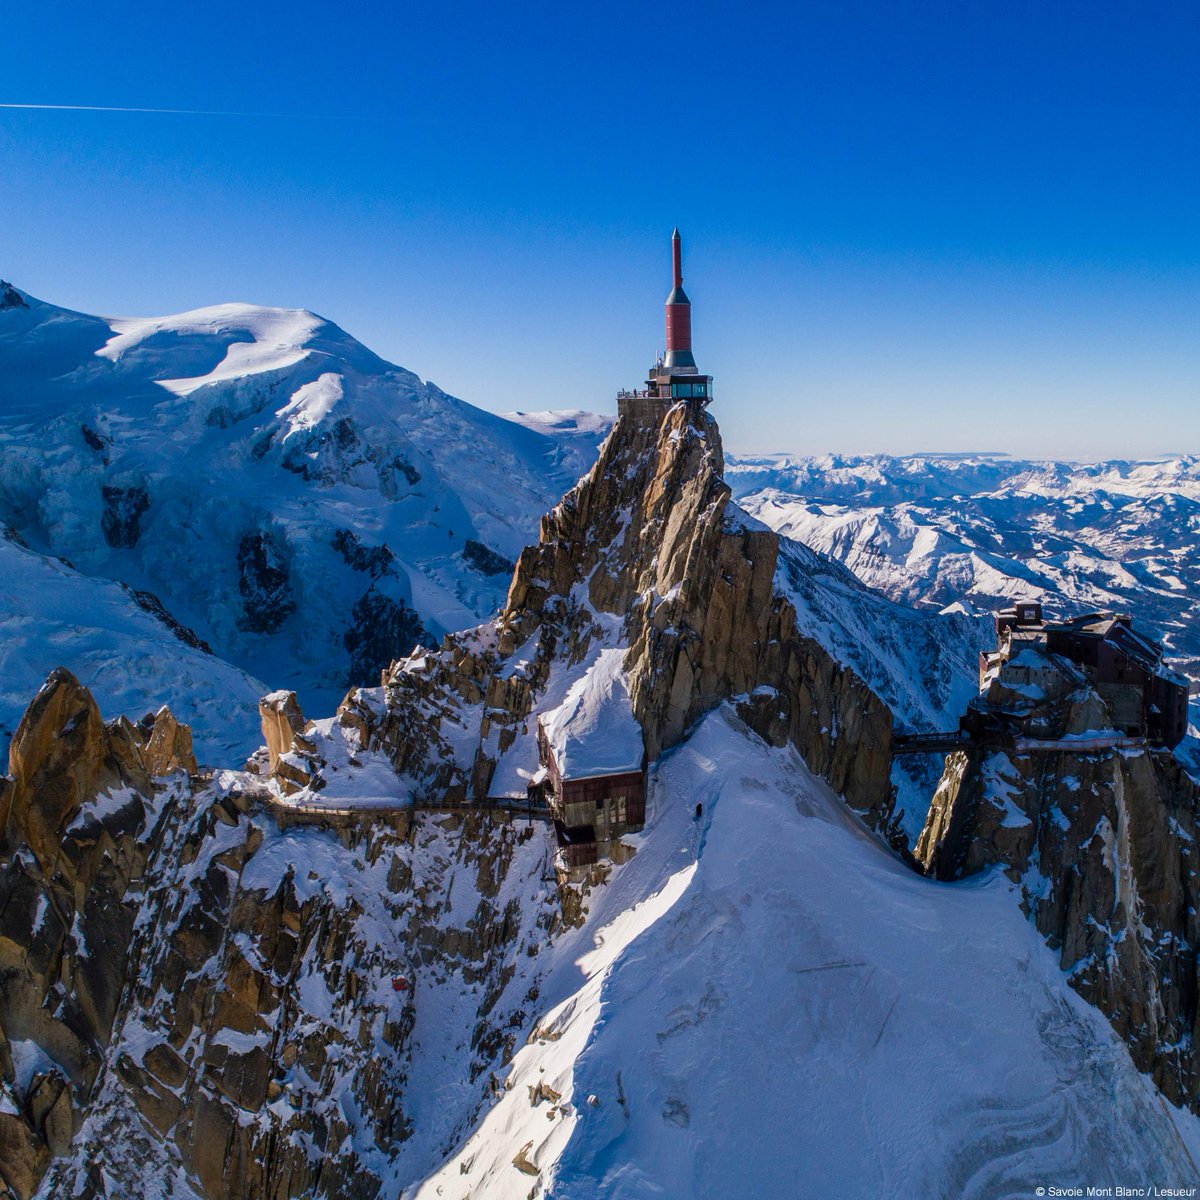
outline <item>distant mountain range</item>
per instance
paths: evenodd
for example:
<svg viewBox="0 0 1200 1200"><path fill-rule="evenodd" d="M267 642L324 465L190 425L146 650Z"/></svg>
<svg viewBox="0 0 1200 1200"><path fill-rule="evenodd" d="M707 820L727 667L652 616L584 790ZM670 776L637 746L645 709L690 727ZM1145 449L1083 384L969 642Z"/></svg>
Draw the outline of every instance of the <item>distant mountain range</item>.
<svg viewBox="0 0 1200 1200"><path fill-rule="evenodd" d="M971 610L990 611L1016 598L1040 598L1056 613L1102 608L1133 612L1140 626L1163 640L1183 672L1200 679L1200 458L1180 456L1159 461L1080 464L974 456L762 457L731 460L726 476L741 504L771 527L846 565L864 582L893 599L917 607L938 609L957 604Z"/></svg>

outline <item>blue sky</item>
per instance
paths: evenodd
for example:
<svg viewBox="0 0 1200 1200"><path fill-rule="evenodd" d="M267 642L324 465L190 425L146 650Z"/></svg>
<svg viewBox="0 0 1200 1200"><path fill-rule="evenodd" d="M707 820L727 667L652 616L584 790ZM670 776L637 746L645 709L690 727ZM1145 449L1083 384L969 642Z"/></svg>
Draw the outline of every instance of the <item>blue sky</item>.
<svg viewBox="0 0 1200 1200"><path fill-rule="evenodd" d="M671 226L681 226L698 362L715 376L716 409L728 448L745 452L992 450L1082 458L1200 451L1200 5L1178 3L909 3L508 5L295 3L232 6L18 5L5 10L0 102L229 110L253 117L0 110L0 274L42 298L90 312L147 315L229 300L314 308L377 350L471 402L494 409L612 408L615 389L637 383L661 345Z"/></svg>

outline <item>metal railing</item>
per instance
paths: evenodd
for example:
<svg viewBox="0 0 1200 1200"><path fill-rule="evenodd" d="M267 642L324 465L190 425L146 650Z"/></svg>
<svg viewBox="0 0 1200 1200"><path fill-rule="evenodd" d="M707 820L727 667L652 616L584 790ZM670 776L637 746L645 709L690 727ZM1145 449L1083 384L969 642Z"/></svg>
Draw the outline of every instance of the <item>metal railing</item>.
<svg viewBox="0 0 1200 1200"><path fill-rule="evenodd" d="M956 750L965 749L972 745L972 740L958 731L898 736L893 739L892 748L893 755L900 755L920 753L949 753Z"/></svg>

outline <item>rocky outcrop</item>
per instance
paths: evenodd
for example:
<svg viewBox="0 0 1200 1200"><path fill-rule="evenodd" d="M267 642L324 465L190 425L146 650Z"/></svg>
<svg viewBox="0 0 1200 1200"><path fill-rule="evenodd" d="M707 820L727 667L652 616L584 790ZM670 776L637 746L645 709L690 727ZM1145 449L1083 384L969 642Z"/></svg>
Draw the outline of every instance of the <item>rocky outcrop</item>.
<svg viewBox="0 0 1200 1200"><path fill-rule="evenodd" d="M195 769L189 732L165 708L136 727L123 719L105 725L91 696L68 671L54 670L23 717L10 748L9 777L0 782L0 1135L0 1178L13 1196L29 1197L52 1155L65 1154L83 1119L84 1104L100 1072L125 981L126 949L132 940L138 906L132 896L143 877L160 819L186 772ZM150 777L172 775L158 790Z"/></svg>
<svg viewBox="0 0 1200 1200"><path fill-rule="evenodd" d="M290 795L306 787L312 787L320 778L315 743L305 735L311 724L306 720L295 693L290 691L278 691L262 698L259 703L260 718L267 755L266 770L274 778L285 795Z"/></svg>
<svg viewBox="0 0 1200 1200"><path fill-rule="evenodd" d="M462 553L463 559L484 575L503 575L510 576L516 566L513 562L476 539L466 539Z"/></svg>
<svg viewBox="0 0 1200 1200"><path fill-rule="evenodd" d="M71 673L60 667L52 672L21 721L10 747L8 788L4 826L4 848L11 853L27 846L36 858L42 873L48 876L69 866L63 862L62 840L67 827L86 802L107 789L130 788L143 794L150 792L150 782L139 753L137 742L126 722L106 727L90 694Z"/></svg>
<svg viewBox="0 0 1200 1200"><path fill-rule="evenodd" d="M338 528L333 535L330 543L349 567L370 576L373 584L354 604L349 625L343 636L343 644L350 657L347 686L372 685L381 671L398 658L410 654L417 645L433 643L419 616L410 605L410 586L388 545L369 545L348 529Z"/></svg>
<svg viewBox="0 0 1200 1200"><path fill-rule="evenodd" d="M889 810L891 714L865 684L798 629L795 611L774 585L779 539L730 503L717 425L702 409L681 404L650 419L621 418L615 426L591 472L542 520L539 543L521 552L504 608L495 624L446 638L440 651L395 663L385 675L382 695L353 690L339 711L342 724L357 730L362 744L384 749L421 795L485 797L498 760L520 736L530 736L530 715L557 664L581 663L596 644L625 645L631 697L650 759L680 741L699 718L722 702L733 701L743 719L772 744L794 741L811 766L858 808L882 822Z"/></svg>
<svg viewBox="0 0 1200 1200"><path fill-rule="evenodd" d="M211 646L191 629L175 619L155 594L144 590L127 589L137 605L161 623L181 642L210 655L214 654Z"/></svg>
<svg viewBox="0 0 1200 1200"><path fill-rule="evenodd" d="M0 311L18 308L29 308L28 304L15 287L6 281L0 279Z"/></svg>
<svg viewBox="0 0 1200 1200"><path fill-rule="evenodd" d="M404 1046L413 1017L374 984L381 968L399 971L400 964L365 962L355 928L362 906L337 903L314 885L316 861L289 857L278 876L261 873L255 860L271 827L250 818L246 800L232 793L211 799L166 852L161 889L147 900L155 909L160 936L143 950L109 1062L111 1073L98 1123L124 1142L140 1130L147 1159L176 1159L207 1196L238 1197L315 1194L363 1197L375 1196L379 1185L343 1147L355 1132L348 1123L349 1103L370 1117L374 1144L391 1151L406 1134L400 1071L383 1059ZM348 1031L378 1029L378 1036L357 1044ZM63 1174L76 1187L83 1167L73 1163ZM331 1018L339 1007L347 1011L346 1026ZM170 886L180 875L191 881L183 891ZM314 1145L322 1154L314 1161L308 1149Z"/></svg>
<svg viewBox="0 0 1200 1200"><path fill-rule="evenodd" d="M368 573L374 580L392 571L396 558L386 544L373 546L366 544L351 530L340 528L335 530L331 540L332 547L352 569Z"/></svg>
<svg viewBox="0 0 1200 1200"><path fill-rule="evenodd" d="M569 597L582 586L594 611L624 618L631 695L651 759L678 742L701 716L726 699L736 699L739 715L772 745L793 740L811 766L857 807L871 809L886 803L890 762L891 715L866 685L797 628L795 612L774 587L779 545L777 534L737 511L722 477L723 453L716 424L705 412L680 405L670 410L660 425L618 423L591 475L544 520L539 546L521 556L503 617L501 643L519 644L536 624L546 594Z"/></svg>
<svg viewBox="0 0 1200 1200"><path fill-rule="evenodd" d="M101 518L102 531L106 542L111 547L121 549L133 548L138 542L141 531L141 519L150 506L149 494L144 484L135 483L127 485L107 484L102 485L103 508Z"/></svg>
<svg viewBox="0 0 1200 1200"><path fill-rule="evenodd" d="M189 727L178 722L167 707L163 706L154 714L149 714L135 727L139 737L142 760L147 772L155 778L181 771L191 775L198 773L198 766L192 749L192 735Z"/></svg>
<svg viewBox="0 0 1200 1200"><path fill-rule="evenodd" d="M80 432L86 445L93 451L102 456L102 461L106 466L108 462L108 452L112 439L98 431L85 422L80 424Z"/></svg>
<svg viewBox="0 0 1200 1200"><path fill-rule="evenodd" d="M481 813L425 823L407 841L382 828L342 842L316 829L282 832L235 794L208 794L163 850L162 883L145 901L155 915L156 937L140 949L90 1124L92 1144L55 1168L53 1186L66 1194L90 1194L89 1177L98 1165L126 1186L155 1171L180 1170L200 1194L212 1197L306 1196L373 1200L386 1176L405 1168L416 1105L428 1097L410 1094L410 1080L421 1077L413 1037L424 1004L426 1028L438 1027L444 987L463 993L465 1028L447 1031L440 1053L453 1056L450 1079L485 1103L495 1070L512 1051L526 1013L513 1004L533 986L513 977L536 970L535 946L553 919L552 894L522 910L498 897L508 874L530 870L528 836Z"/></svg>
<svg viewBox="0 0 1200 1200"><path fill-rule="evenodd" d="M237 561L239 576L239 591L242 597L243 615L240 625L246 631L256 633L274 633L297 607L291 589L287 558L280 539L269 531L257 531L243 536L238 546Z"/></svg>
<svg viewBox="0 0 1200 1200"><path fill-rule="evenodd" d="M401 453L378 440L378 430L363 430L351 417L341 417L328 428L312 427L294 433L287 438L280 463L286 469L326 487L339 483L361 484L360 473L374 471L380 491L389 499L397 499L421 481L422 473Z"/></svg>
<svg viewBox="0 0 1200 1200"><path fill-rule="evenodd" d="M1021 903L1058 957L1073 987L1105 1014L1128 1044L1134 1060L1173 1102L1200 1110L1200 1060L1196 1046L1200 1009L1196 962L1200 950L1199 789L1170 751L1142 746L1115 746L1084 752L1039 749L1037 742L1008 740L950 756L915 853L929 873L940 879L958 879L998 864L1018 888ZM1106 728L1108 713L1100 696L1085 687L1054 707L1052 733L1061 738Z"/></svg>
<svg viewBox="0 0 1200 1200"><path fill-rule="evenodd" d="M348 685L372 684L384 668L399 657L408 655L420 644L431 640L418 615L404 600L375 584L355 603L351 616L351 623L344 636L343 643L350 656Z"/></svg>
<svg viewBox="0 0 1200 1200"><path fill-rule="evenodd" d="M258 702L263 734L269 757L269 771L275 772L282 756L292 751L297 734L302 734L308 725L295 692L279 691L264 697Z"/></svg>

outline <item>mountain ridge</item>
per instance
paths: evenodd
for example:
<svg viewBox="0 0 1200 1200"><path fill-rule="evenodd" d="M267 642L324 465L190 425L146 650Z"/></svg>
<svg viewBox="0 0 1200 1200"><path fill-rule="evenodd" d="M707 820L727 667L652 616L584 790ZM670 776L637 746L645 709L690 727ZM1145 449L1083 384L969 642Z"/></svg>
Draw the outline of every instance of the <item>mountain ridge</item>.
<svg viewBox="0 0 1200 1200"><path fill-rule="evenodd" d="M50 889L55 953L76 994L122 997L96 1014L85 1065L62 1061L55 975L36 954L0 982L0 1025L15 1033L0 1100L0 1137L19 1151L21 1196L54 1194L198 1197L445 1195L448 1184L477 1196L723 1197L747 1181L768 1195L798 1180L852 1197L946 1194L978 1200L1027 1189L1056 1170L1114 1183L1133 1171L1186 1180L1200 1136L1197 1117L1166 1105L1100 1012L1082 1002L1021 910L1016 889L995 873L950 886L921 878L888 849L890 711L830 642L885 679L920 625L959 631L968 618L900 609L808 549L788 545L732 502L712 418L681 404L654 425L615 428L591 472L543 519L538 543L521 552L500 617L391 665L379 688L352 690L335 716L307 723L282 692L275 782L246 771L145 781L137 742L119 721L103 727L75 681L56 672L23 722L19 780L42 778L57 807L33 821L26 783L9 796L0 955L31 940ZM532 785L538 720L604 655L616 654L651 756L645 828L619 835L608 860L573 869L556 856L557 828L490 807L497 774ZM124 746L122 785L97 793L62 744L90 763ZM86 954L112 912L134 932L129 958ZM936 673L907 680L913 709L932 713L953 702ZM61 853L90 886L69 888L36 865ZM314 828L307 804L341 805L345 822ZM100 870L114 847L124 872Z"/></svg>
<svg viewBox="0 0 1200 1200"><path fill-rule="evenodd" d="M34 554L69 560L82 575L156 595L163 608L237 669L301 691L310 703L333 706L351 681L369 682L391 657L491 614L503 599L502 571L532 534L538 518L589 464L606 424L580 414L530 414L522 424L472 407L382 359L329 321L305 310L221 304L163 318L99 318L59 308L13 289L15 302L0 312L0 519ZM120 666L69 663L115 701L126 693L105 690ZM205 726L200 710L180 695L181 714ZM238 738L231 725L210 731L226 746ZM12 607L31 618L33 599L17 596ZM19 690L37 684L28 671Z"/></svg>

